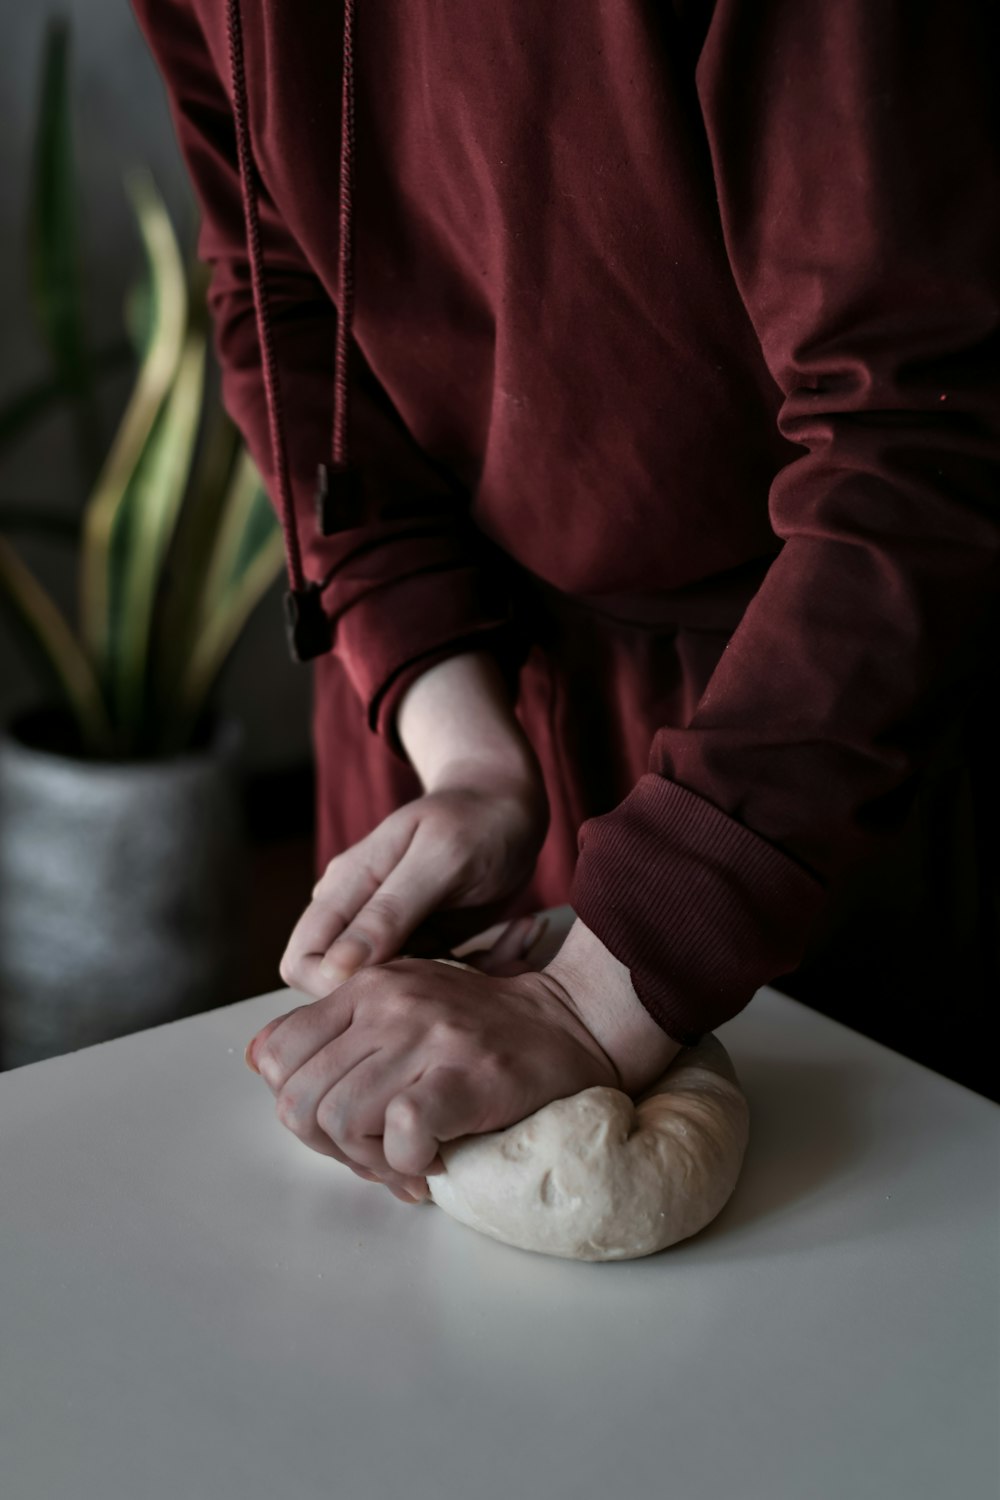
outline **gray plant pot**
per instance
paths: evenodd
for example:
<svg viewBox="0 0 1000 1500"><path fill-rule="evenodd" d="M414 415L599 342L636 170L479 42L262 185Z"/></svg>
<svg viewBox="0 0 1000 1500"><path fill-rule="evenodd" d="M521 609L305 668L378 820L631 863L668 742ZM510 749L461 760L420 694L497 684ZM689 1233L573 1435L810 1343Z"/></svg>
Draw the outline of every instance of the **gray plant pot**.
<svg viewBox="0 0 1000 1500"><path fill-rule="evenodd" d="M18 1067L231 1001L246 892L247 838L240 787L243 728L234 718L210 723L203 746L172 757L114 761L84 758L53 747L70 743L65 717L46 706L21 713L0 728L0 1067Z"/></svg>

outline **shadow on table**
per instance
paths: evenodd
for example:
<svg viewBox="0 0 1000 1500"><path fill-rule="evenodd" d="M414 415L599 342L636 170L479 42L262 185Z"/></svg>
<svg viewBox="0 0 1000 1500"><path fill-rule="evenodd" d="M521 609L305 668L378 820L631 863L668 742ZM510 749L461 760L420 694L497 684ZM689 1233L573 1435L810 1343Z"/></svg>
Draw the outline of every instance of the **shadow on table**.
<svg viewBox="0 0 1000 1500"><path fill-rule="evenodd" d="M664 1252L671 1260L687 1254L732 1261L856 1239L865 1231L856 1219L843 1216L849 1197L843 1184L861 1170L861 1162L881 1137L866 1105L866 1088L854 1070L839 1063L792 1062L741 1050L738 1074L750 1104L750 1139L740 1178L728 1205L702 1232Z"/></svg>

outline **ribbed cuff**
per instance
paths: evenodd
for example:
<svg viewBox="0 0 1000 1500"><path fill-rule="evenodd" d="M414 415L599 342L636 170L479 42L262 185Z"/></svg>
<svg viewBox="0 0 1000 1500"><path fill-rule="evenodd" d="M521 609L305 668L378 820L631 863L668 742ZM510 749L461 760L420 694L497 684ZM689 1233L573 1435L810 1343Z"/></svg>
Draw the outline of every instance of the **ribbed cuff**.
<svg viewBox="0 0 1000 1500"><path fill-rule="evenodd" d="M694 792L657 774L647 773L613 811L585 821L578 832L578 858L569 899L576 915L630 971L633 987L646 1010L670 1037L690 1046L744 1009L760 986L793 969L801 959L810 925L826 902L826 887L792 858Z"/></svg>

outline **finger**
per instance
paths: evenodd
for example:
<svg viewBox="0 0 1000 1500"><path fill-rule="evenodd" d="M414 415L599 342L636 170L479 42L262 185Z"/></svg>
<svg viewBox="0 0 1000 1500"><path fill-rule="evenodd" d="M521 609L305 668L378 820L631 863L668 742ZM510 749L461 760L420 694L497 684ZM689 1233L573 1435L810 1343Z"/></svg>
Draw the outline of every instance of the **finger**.
<svg viewBox="0 0 1000 1500"><path fill-rule="evenodd" d="M275 1094L318 1053L349 1031L358 994L356 986L343 986L334 993L278 1018L265 1029L268 1034L253 1045L252 1064Z"/></svg>
<svg viewBox="0 0 1000 1500"><path fill-rule="evenodd" d="M332 1141L324 1131L317 1126L309 1130L293 1129L292 1133L305 1145L319 1154L329 1157L350 1169L358 1178L385 1186L404 1202L420 1201L427 1196L426 1185L422 1177L399 1174L386 1165L380 1172L363 1165ZM286 1118L282 1118L283 1110L279 1108L279 1118L285 1127L291 1129ZM443 1171L445 1166L441 1161L438 1170Z"/></svg>
<svg viewBox="0 0 1000 1500"><path fill-rule="evenodd" d="M426 1176L438 1156L439 1144L480 1130L489 1102L483 1098L483 1080L478 1082L465 1071L442 1065L431 1069L419 1079L393 1096L385 1107L382 1149L388 1168L408 1176Z"/></svg>
<svg viewBox="0 0 1000 1500"><path fill-rule="evenodd" d="M324 1047L314 1050L322 1032L318 1029L319 1019L325 1009L329 1027L342 1024L344 1006L337 1015L334 1007L303 1006L272 1020L252 1039L245 1052L245 1059L253 1071L260 1073L281 1102L283 1089L290 1078L301 1091L298 1112L307 1122L299 1128L291 1118L290 1099L278 1104L278 1118L312 1149L336 1160L367 1181L384 1183L401 1201L414 1202L427 1194L423 1181L403 1178L387 1168L381 1175L351 1158L310 1120L304 1092L312 1088L313 1097L320 1097L328 1086L331 1070L336 1071L337 1063L328 1056ZM300 1012L311 1013L300 1025L299 1035L284 1034L268 1047L263 1059L258 1056L280 1024ZM308 1052L310 1060L319 1057L313 1068L320 1071L322 1083L312 1086L304 1065L295 1068L296 1061ZM339 1065L345 1072L355 1065L356 1059L345 1050Z"/></svg>
<svg viewBox="0 0 1000 1500"><path fill-rule="evenodd" d="M367 897L365 893L372 881L377 885L400 860L414 838L419 822L410 803L398 808L355 844L329 861L323 874L313 887L312 899L329 899L335 896L342 899L342 904L357 910Z"/></svg>
<svg viewBox="0 0 1000 1500"><path fill-rule="evenodd" d="M321 1137L311 1144L311 1148L343 1165L359 1178L365 1181L385 1186L401 1201L409 1203L422 1200L427 1194L418 1179L402 1178L393 1173L390 1180L385 1180L374 1172L355 1163L326 1137ZM413 1192L403 1189L404 1182L414 1188Z"/></svg>
<svg viewBox="0 0 1000 1500"><path fill-rule="evenodd" d="M443 847L440 835L417 825L411 843L367 906L338 938L346 944L358 939L356 948L347 947L339 954L334 943L326 955L327 966L320 965L312 983L330 988L359 967L382 963L403 953L428 958L450 955L454 948L499 923L517 899L516 891L489 903L473 906L449 905L464 859L464 849ZM379 908L390 901L402 908L388 913L388 923L381 922ZM369 914L374 910L375 933L369 932ZM426 890L427 899L419 901L410 894Z"/></svg>
<svg viewBox="0 0 1000 1500"><path fill-rule="evenodd" d="M549 918L545 916L538 916L530 919L530 926L517 954L507 957L498 957L496 947L489 954L487 963L483 965L484 971L496 977L512 977L529 972L536 972L539 967L538 961L531 956L541 945L549 926Z"/></svg>
<svg viewBox="0 0 1000 1500"><path fill-rule="evenodd" d="M422 1173L398 1172L386 1159L383 1148L382 1135L384 1129L386 1102L412 1082L413 1072L387 1068L384 1053L360 1059L357 1066L318 1101L312 1125L353 1161L373 1172L386 1183L419 1198L426 1196L427 1186ZM433 1161L433 1152L427 1161Z"/></svg>
<svg viewBox="0 0 1000 1500"><path fill-rule="evenodd" d="M420 1196L412 1195L396 1188L387 1182L385 1185L395 1198L404 1203L411 1204L425 1200L427 1196L426 1192Z"/></svg>
<svg viewBox="0 0 1000 1500"><path fill-rule="evenodd" d="M244 1060L249 1068L256 1073L260 1073L256 1062L255 1049L262 1045L278 1025L289 1016L295 1013L294 1009L274 1018L258 1031L249 1041L244 1051ZM296 1011L304 1007L295 1007Z"/></svg>
<svg viewBox="0 0 1000 1500"><path fill-rule="evenodd" d="M321 972L320 967L329 949L349 926L352 919L378 889L378 879L369 872L353 872L350 888L336 896L315 898L299 918L290 936L279 966L279 973L286 983L317 999L329 993L349 975L345 972L338 974Z"/></svg>
<svg viewBox="0 0 1000 1500"><path fill-rule="evenodd" d="M463 961L485 973L523 972L526 967L521 961L525 950L531 946L537 936L538 920L535 916L529 915L512 920L491 946L474 950L461 956ZM517 965L511 970L506 968L510 964Z"/></svg>
<svg viewBox="0 0 1000 1500"><path fill-rule="evenodd" d="M328 951L319 966L318 974L332 983L340 982L361 967L383 963L395 957L411 932L440 905L453 887L456 873L455 857L420 835L420 829L400 861L389 873L376 892Z"/></svg>
<svg viewBox="0 0 1000 1500"><path fill-rule="evenodd" d="M332 1155L354 1168L362 1168L387 1185L419 1198L426 1195L426 1185L420 1177L397 1173L386 1161L380 1144L385 1101L413 1072L389 1074L384 1051L371 1040L357 1039L349 1031L320 1048L276 1090L277 1118L304 1144L321 1154Z"/></svg>
<svg viewBox="0 0 1000 1500"><path fill-rule="evenodd" d="M550 918L546 915L537 915L532 929L526 937L518 957L530 963L533 951L541 944L550 925Z"/></svg>
<svg viewBox="0 0 1000 1500"><path fill-rule="evenodd" d="M533 936L534 929L538 926L537 918L531 914L514 919L508 923L498 938L492 945L489 951L494 958L500 962L521 957Z"/></svg>
<svg viewBox="0 0 1000 1500"><path fill-rule="evenodd" d="M313 888L311 903L301 915L291 933L279 966L279 972L285 982L317 998L327 993L348 975L319 974L319 966L328 950L379 888L385 878L404 855L415 833L417 822L405 807L393 814L362 840L331 860Z"/></svg>

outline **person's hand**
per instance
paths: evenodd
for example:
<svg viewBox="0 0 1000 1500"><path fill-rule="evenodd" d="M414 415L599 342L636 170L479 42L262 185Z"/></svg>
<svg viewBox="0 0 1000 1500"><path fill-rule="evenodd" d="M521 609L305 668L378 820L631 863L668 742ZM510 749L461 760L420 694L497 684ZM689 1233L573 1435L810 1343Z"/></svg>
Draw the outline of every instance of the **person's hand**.
<svg viewBox="0 0 1000 1500"><path fill-rule="evenodd" d="M247 1064L264 1077L278 1101L278 1117L305 1144L344 1163L367 1180L382 1181L402 1201L418 1200L426 1194L425 1176L443 1169L437 1148L446 1140L506 1127L553 1100L597 1084L609 1084L635 1095L661 1074L682 1048L653 1022L633 991L628 970L577 920L556 957L542 971L503 976L483 974L417 959L403 959L359 972L322 999L275 1018L253 1038L246 1051Z"/></svg>
<svg viewBox="0 0 1000 1500"><path fill-rule="evenodd" d="M457 960L488 974L506 977L537 970L543 965L533 960L533 955L539 948L549 926L548 915L532 914L513 919L507 924L492 943L475 949L466 948L454 955Z"/></svg>
<svg viewBox="0 0 1000 1500"><path fill-rule="evenodd" d="M405 949L424 956L441 954L495 922L530 877L547 830L548 810L543 784L535 776L503 774L487 767L461 769L428 793L397 809L362 840L333 859L312 891L312 901L296 923L278 968L287 985L319 1000L360 968L384 964Z"/></svg>
<svg viewBox="0 0 1000 1500"><path fill-rule="evenodd" d="M425 1175L443 1170L438 1145L464 1135L502 1129L551 1101L599 1084L622 1086L616 1065L590 1033L563 987L540 971L500 978L422 959L403 958L360 971L325 996L272 1021L250 1042L245 1059L265 1080L277 1100L278 1119L304 1144L345 1164L362 1177L383 1182L404 1202L426 1196Z"/></svg>

